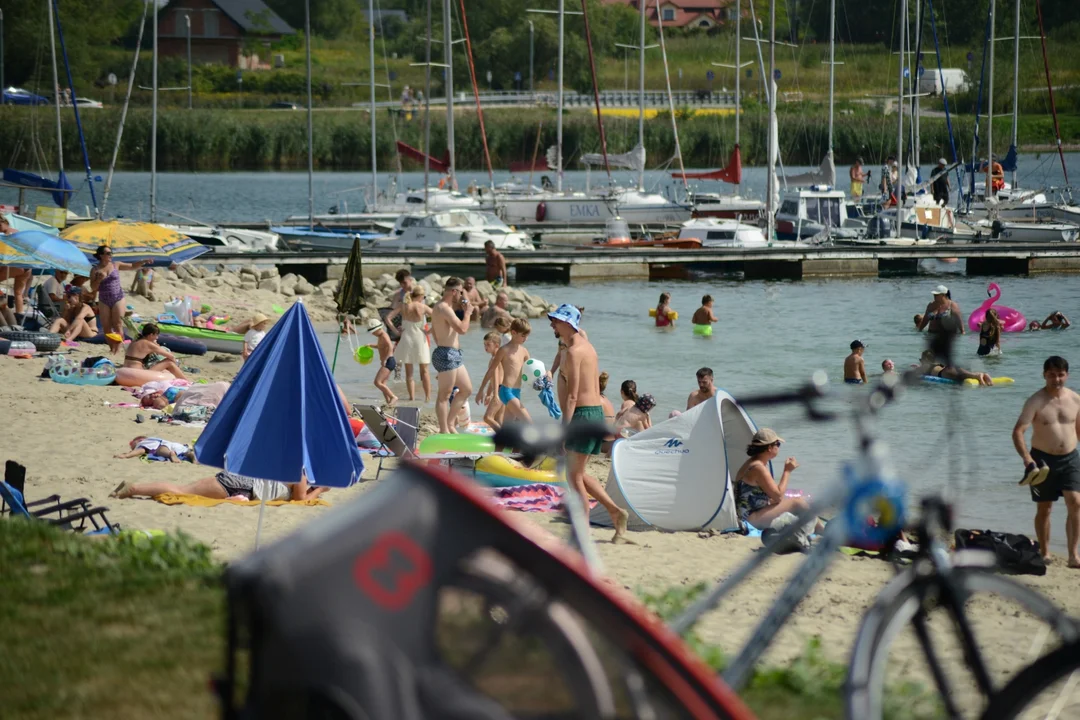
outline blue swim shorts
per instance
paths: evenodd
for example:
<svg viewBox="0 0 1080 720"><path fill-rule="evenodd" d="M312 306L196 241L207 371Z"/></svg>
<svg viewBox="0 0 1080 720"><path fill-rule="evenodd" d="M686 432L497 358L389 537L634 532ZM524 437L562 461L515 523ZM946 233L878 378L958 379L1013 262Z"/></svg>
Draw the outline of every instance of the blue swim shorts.
<svg viewBox="0 0 1080 720"><path fill-rule="evenodd" d="M515 398L520 401L521 397L521 388L511 388L504 385L499 385L498 390L498 398L501 403L507 406L511 400Z"/></svg>

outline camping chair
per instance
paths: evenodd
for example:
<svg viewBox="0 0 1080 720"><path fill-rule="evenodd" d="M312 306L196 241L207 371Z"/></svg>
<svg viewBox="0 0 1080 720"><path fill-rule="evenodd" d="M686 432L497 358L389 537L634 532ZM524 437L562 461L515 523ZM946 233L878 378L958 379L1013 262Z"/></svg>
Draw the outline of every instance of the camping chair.
<svg viewBox="0 0 1080 720"><path fill-rule="evenodd" d="M56 305L56 304L46 291L44 284L39 284L36 289L36 301L37 309L48 323L51 323L63 315Z"/></svg>
<svg viewBox="0 0 1080 720"><path fill-rule="evenodd" d="M378 450L366 452L379 458L376 481L381 471L384 460L390 454L399 458L417 458L416 445L418 432L419 408L404 407L398 408L394 425L376 406L366 405L357 405L358 410L367 428L384 446Z"/></svg>
<svg viewBox="0 0 1080 720"><path fill-rule="evenodd" d="M119 524L110 523L106 515L107 507L92 507L89 500L85 498L62 502L59 495L53 495L39 500L27 502L24 498L25 467L13 461L7 461L5 469L5 479L0 482L0 513L8 513L13 517L34 518L68 530L93 534L110 534L120 530ZM87 520L93 527L92 531L87 529ZM56 517L47 517L55 513Z"/></svg>

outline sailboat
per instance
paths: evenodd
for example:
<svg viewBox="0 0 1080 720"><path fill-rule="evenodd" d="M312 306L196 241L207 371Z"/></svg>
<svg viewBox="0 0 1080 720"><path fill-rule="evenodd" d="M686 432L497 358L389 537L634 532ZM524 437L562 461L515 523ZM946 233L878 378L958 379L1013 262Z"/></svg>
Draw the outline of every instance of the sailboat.
<svg viewBox="0 0 1080 720"><path fill-rule="evenodd" d="M587 153L580 160L587 167L603 166L625 169L637 173L638 181L635 188L613 187L599 191L569 192L563 189L562 119L563 115L563 58L565 14L576 14L565 9L563 0L559 0L557 13L559 33L557 111L557 144L546 152L548 164L556 173L556 186L553 190L509 185L496 188L495 205L498 213L508 224L535 223L576 225L605 225L609 219L620 218L630 224L680 223L691 218L691 205L672 201L658 193L647 192L644 186L644 172L646 153L644 146L644 78L646 1L640 0L639 59L639 108L638 141L634 148L623 154ZM604 122L598 111L598 123Z"/></svg>

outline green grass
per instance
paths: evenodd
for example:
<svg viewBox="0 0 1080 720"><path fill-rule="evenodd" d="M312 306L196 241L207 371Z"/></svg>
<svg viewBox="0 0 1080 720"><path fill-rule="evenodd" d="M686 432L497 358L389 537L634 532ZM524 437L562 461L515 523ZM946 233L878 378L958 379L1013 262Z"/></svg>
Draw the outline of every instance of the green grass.
<svg viewBox="0 0 1080 720"><path fill-rule="evenodd" d="M63 533L41 523L0 520L0 648L0 675L3 679L1 715L29 720L96 718L172 720L213 717L217 708L208 686L209 677L223 666L225 594L220 580L222 568L211 559L209 549L184 537L86 539ZM808 718L807 709L813 707L815 719L842 718L843 666L825 658L819 643L813 639L798 658L784 667L759 669L743 697L762 720ZM938 716L935 700L916 685L888 689L886 717L892 720L915 720ZM671 619L703 591L704 584L687 588L679 587L657 594L642 594L642 600L662 617ZM686 641L714 669L724 667L724 652L691 633Z"/></svg>

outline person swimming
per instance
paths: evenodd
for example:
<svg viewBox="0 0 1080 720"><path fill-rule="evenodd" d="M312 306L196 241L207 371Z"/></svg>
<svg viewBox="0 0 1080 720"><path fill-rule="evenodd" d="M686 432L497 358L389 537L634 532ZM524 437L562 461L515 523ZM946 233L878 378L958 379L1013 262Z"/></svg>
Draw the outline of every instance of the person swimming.
<svg viewBox="0 0 1080 720"><path fill-rule="evenodd" d="M844 365L844 382L848 384L863 384L867 382L867 377L863 355L866 346L858 339L851 342L850 347L851 353L845 358Z"/></svg>
<svg viewBox="0 0 1080 720"><path fill-rule="evenodd" d="M672 316L675 314L670 307L670 294L666 292L660 294L658 304L655 310L655 327L674 327L674 320Z"/></svg>

